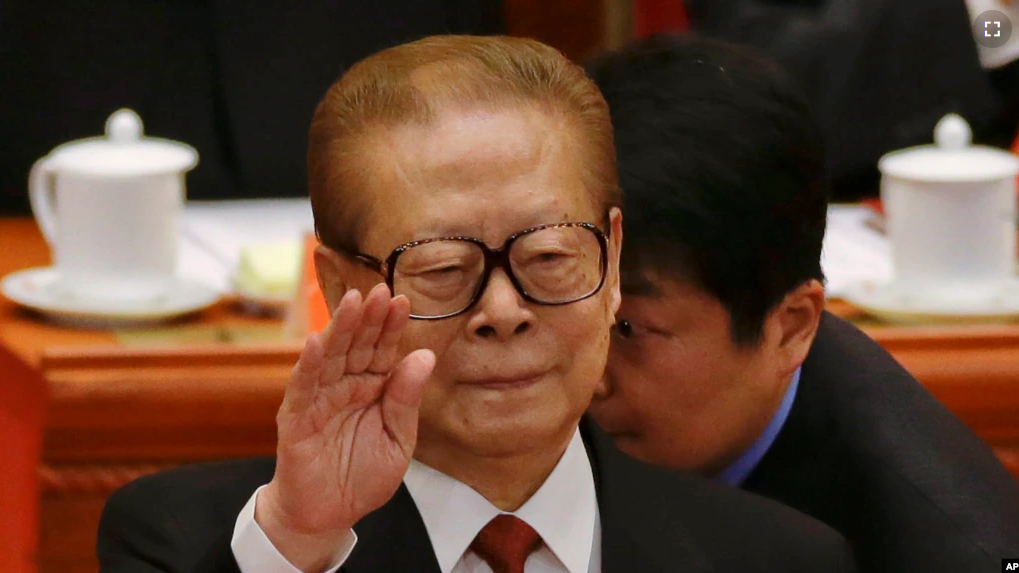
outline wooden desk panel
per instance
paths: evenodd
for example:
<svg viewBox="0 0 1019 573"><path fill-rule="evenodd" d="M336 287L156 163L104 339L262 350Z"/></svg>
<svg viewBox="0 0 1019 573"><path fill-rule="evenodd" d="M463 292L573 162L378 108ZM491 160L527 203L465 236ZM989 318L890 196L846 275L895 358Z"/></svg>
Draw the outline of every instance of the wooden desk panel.
<svg viewBox="0 0 1019 573"><path fill-rule="evenodd" d="M75 330L49 324L0 296L0 343L24 362L50 393L39 478L42 491L39 572L94 573L96 566L94 551L96 526L105 498L120 485L147 473L186 462L272 454L275 449L275 416L286 379L301 347L292 343L244 348L226 343L197 349L192 359L183 364L170 349L134 350L119 344L114 332ZM49 252L31 219L0 219L0 277L20 269L50 264ZM276 321L246 317L235 312L231 303L226 301L187 319L183 324L213 324L240 328L282 326ZM1 371L0 384L8 372Z"/></svg>
<svg viewBox="0 0 1019 573"><path fill-rule="evenodd" d="M186 462L272 454L275 447L275 415L289 371L301 350L298 341L244 347L225 343L187 349L188 360L179 360L180 348L144 348L121 346L111 332L71 330L43 323L0 297L0 341L32 367L49 390L50 400L40 476L43 495L41 503L41 572L94 573L95 529L103 502L111 491L140 475ZM911 371L928 389L993 446L1012 472L1019 478L1019 325L956 327L901 327L862 323L862 327ZM0 220L0 276L17 269L46 264L49 256L31 220ZM225 302L194 317L192 323L264 327L277 323L240 316ZM834 300L829 307L838 314L857 319L851 307Z"/></svg>

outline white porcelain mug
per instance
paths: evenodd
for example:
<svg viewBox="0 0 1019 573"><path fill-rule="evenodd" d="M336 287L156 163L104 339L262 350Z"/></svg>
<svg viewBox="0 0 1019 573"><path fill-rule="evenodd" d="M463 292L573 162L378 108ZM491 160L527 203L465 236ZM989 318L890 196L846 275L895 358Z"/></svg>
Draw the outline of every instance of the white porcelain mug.
<svg viewBox="0 0 1019 573"><path fill-rule="evenodd" d="M982 304L994 299L1014 277L1017 245L1017 200L1016 175L1019 171L1019 159L1004 151L971 144L971 129L961 117L949 114L939 122L935 131L936 144L892 152L883 157L879 165L882 171L881 194L891 246L896 285L917 301L960 305Z"/></svg>
<svg viewBox="0 0 1019 573"><path fill-rule="evenodd" d="M986 300L994 295L1014 272L1017 246L1016 221L1016 192L1014 179L980 183L937 183L892 179L883 182L882 195L886 213L896 279L919 299L954 303Z"/></svg>
<svg viewBox="0 0 1019 573"><path fill-rule="evenodd" d="M185 194L184 173L197 163L197 153L190 147L174 142L141 137L141 121L131 110L120 110L107 121L107 136L65 144L35 163L29 177L29 196L34 215L44 236L52 248L54 263L60 275L60 288L64 294L91 300L130 302L150 301L164 295L172 283L177 263L177 217L182 209Z"/></svg>

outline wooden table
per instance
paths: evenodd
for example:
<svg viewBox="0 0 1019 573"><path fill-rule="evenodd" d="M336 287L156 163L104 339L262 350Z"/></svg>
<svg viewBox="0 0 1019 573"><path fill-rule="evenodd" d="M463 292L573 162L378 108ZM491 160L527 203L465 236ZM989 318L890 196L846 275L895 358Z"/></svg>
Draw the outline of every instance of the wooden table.
<svg viewBox="0 0 1019 573"><path fill-rule="evenodd" d="M280 321L245 317L226 301L168 329L186 331L190 325L214 325L226 335L252 328L278 328L279 341L245 346L226 342L183 349L177 344L140 347L120 344L114 332L67 329L46 323L0 296L0 343L24 361L47 387L50 395L40 474L42 486L39 571L43 572L94 573L96 566L94 554L95 530L103 503L109 492L137 476L184 462L272 454L275 450L274 420L287 375L299 352L301 342L284 340ZM33 221L26 219L0 219L0 276L19 269L49 264L49 253ZM183 351L189 356L185 362L179 358Z"/></svg>
<svg viewBox="0 0 1019 573"><path fill-rule="evenodd" d="M50 392L40 477L42 484L40 550L40 572L91 573L95 571L94 545L96 524L104 500L111 491L139 475L185 462L273 454L275 445L274 418L288 374L302 343L284 339L280 322L245 317L224 302L181 324L170 326L165 332L182 334L195 325L217 328L225 340L246 329L280 328L279 338L265 342L240 344L227 341L182 347L178 339L143 345L122 344L113 332L72 330L47 324L0 297L0 342L26 363ZM863 323L863 328L896 356L931 391L990 444L1019 478L1019 326L894 327ZM48 264L49 253L31 220L0 218L0 276L18 269ZM838 314L854 317L851 308L834 300L829 307Z"/></svg>

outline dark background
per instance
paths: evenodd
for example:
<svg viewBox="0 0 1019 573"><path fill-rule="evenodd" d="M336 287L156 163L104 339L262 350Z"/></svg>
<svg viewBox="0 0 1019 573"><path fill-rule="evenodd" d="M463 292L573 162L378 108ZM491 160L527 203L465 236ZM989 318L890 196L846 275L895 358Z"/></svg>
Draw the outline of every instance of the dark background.
<svg viewBox="0 0 1019 573"><path fill-rule="evenodd" d="M27 173L33 162L61 143L102 134L106 117L122 106L139 112L147 134L186 142L199 150L199 166L188 175L188 197L194 199L304 196L306 132L315 103L348 65L379 49L435 33L508 34L538 38L579 61L634 34L632 20L638 22L636 34L690 27L700 33L753 46L782 63L804 89L825 135L834 199L846 201L878 194L877 160L884 152L932 142L934 125L945 113L958 112L973 125L976 141L1005 148L1014 138L1019 121L1019 61L995 71L981 70L964 0L686 0L684 17L661 17L682 10L677 0L251 0L0 0L0 214L28 214Z"/></svg>

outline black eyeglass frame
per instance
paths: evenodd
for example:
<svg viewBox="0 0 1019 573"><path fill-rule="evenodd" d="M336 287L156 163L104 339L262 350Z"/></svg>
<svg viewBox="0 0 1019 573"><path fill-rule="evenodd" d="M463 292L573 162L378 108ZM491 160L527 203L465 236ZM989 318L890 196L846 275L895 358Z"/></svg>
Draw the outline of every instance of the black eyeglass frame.
<svg viewBox="0 0 1019 573"><path fill-rule="evenodd" d="M396 262L402 253L413 247L433 242L454 240L469 242L480 247L484 255L484 266L481 278L470 300L462 310L437 316L429 316L410 314L410 318L420 320L438 320L454 317L467 312L475 306L487 288L492 271L496 268L502 268L516 290L528 302L545 306L560 306L581 301L597 294L604 285L608 268L608 236L595 224L583 222L567 222L562 223L540 225L517 232L509 236L500 248L491 248L480 239L467 236L454 236L438 237L409 242L396 247L384 261L363 253L349 253L353 258L367 267L383 276L391 294L395 294L394 282ZM514 273L510 261L509 252L514 242L522 237L547 228L584 228L595 235L600 246L601 266L600 281L591 291L579 297L564 301L550 303L538 300L528 293Z"/></svg>

